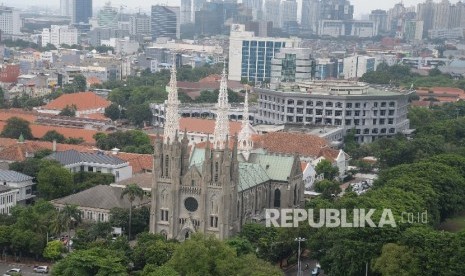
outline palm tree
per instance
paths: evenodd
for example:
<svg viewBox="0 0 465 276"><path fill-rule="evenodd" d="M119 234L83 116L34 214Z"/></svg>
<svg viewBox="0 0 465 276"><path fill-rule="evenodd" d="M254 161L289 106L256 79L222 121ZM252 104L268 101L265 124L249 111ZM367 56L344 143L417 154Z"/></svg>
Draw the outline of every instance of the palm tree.
<svg viewBox="0 0 465 276"><path fill-rule="evenodd" d="M137 196L142 202L142 198L143 199L145 194L144 190L134 183L133 183L128 185L123 189L121 194L121 198L124 198L125 195L127 195L130 202L129 215L128 236L130 241L131 235L131 231L132 211L133 203Z"/></svg>
<svg viewBox="0 0 465 276"><path fill-rule="evenodd" d="M68 238L67 247L69 252L70 247L71 235L70 230L71 232L71 226L75 223L80 223L81 221L81 212L77 207L77 205L70 205L66 204L62 210L60 210L59 219L61 221L62 225L66 226L68 234Z"/></svg>

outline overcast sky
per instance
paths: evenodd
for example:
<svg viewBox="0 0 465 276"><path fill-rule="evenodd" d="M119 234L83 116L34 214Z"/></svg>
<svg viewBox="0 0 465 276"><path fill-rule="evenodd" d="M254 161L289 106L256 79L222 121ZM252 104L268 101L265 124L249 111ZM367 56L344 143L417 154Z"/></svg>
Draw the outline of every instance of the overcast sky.
<svg viewBox="0 0 465 276"><path fill-rule="evenodd" d="M355 15L358 19L362 14L369 14L371 10L378 9L384 9L386 10L394 6L394 4L398 3L402 0L350 0L355 7ZM127 10L136 10L139 8L143 11L149 11L151 5L156 4L165 4L177 6L180 4L180 0L111 0L112 6L118 7L121 5L126 5L128 6ZM23 8L29 5L43 6L46 5L50 7L59 7L60 0L0 0L5 6L14 6ZM425 1L423 0L403 0L405 6L411 6ZM94 7L104 6L103 5L110 0L93 0ZM451 3L455 3L459 0L450 0ZM442 0L434 0L434 2L439 2ZM301 0L296 1L301 2Z"/></svg>

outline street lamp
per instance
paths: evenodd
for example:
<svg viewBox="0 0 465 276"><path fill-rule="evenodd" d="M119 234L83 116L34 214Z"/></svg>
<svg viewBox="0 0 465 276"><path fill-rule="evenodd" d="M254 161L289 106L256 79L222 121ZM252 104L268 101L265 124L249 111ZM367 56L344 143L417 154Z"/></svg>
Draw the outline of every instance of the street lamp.
<svg viewBox="0 0 465 276"><path fill-rule="evenodd" d="M301 269L300 256L301 248L300 244L301 242L305 242L307 240L304 238L299 237L294 240L298 242L298 269L297 276L300 276L301 274Z"/></svg>

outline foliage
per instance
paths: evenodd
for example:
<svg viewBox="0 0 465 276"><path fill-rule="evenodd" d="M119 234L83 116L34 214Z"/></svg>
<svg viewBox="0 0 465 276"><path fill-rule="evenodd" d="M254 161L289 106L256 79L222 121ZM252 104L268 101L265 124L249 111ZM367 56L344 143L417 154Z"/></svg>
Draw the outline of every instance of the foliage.
<svg viewBox="0 0 465 276"><path fill-rule="evenodd" d="M57 263L53 268L52 275L63 276L86 275L113 276L122 276L127 275L127 265L128 265L124 256L121 252L103 248L95 247L87 250L77 250L71 253L65 258Z"/></svg>
<svg viewBox="0 0 465 276"><path fill-rule="evenodd" d="M145 193L143 189L135 183L133 183L128 185L122 190L121 197L122 200L125 197L127 197L130 203L129 213L128 232L128 236L130 240L131 238L131 225L133 204L136 198L139 198L140 201L142 201L145 195Z"/></svg>
<svg viewBox="0 0 465 276"><path fill-rule="evenodd" d="M108 185L115 182L115 178L113 174L108 173L104 173L86 172L82 171L73 174L73 180L76 192L77 191L82 191L98 185Z"/></svg>
<svg viewBox="0 0 465 276"><path fill-rule="evenodd" d="M125 132L121 131L117 131L109 134L102 133L98 133L93 137L96 141L97 147L103 150L110 150L114 148L120 148L123 152L146 153L153 153L153 148L151 144L149 136L145 133L139 130L130 130Z"/></svg>
<svg viewBox="0 0 465 276"><path fill-rule="evenodd" d="M106 108L105 109L104 115L114 121L121 118L121 111L118 105L114 103L113 103Z"/></svg>
<svg viewBox="0 0 465 276"><path fill-rule="evenodd" d="M138 240L137 244L134 248L132 258L134 262L134 268L137 270L143 269L145 270L144 266L148 265L161 266L168 262L171 258L177 249L179 245L178 243L171 241L165 241L164 237L157 235L149 234L145 234L141 236L138 236Z"/></svg>
<svg viewBox="0 0 465 276"><path fill-rule="evenodd" d="M151 110L148 104L135 104L128 106L128 107L125 113L127 118L130 122L138 127L143 127L147 125L150 125L152 120L153 115Z"/></svg>
<svg viewBox="0 0 465 276"><path fill-rule="evenodd" d="M86 91L87 83L85 76L79 74L79 75L74 76L73 82L69 84L65 84L63 88L63 92L66 93L71 93L82 92Z"/></svg>
<svg viewBox="0 0 465 276"><path fill-rule="evenodd" d="M414 256L412 250L407 247L392 243L386 243L382 249L381 256L376 259L373 265L373 269L383 275L389 276L392 275L399 275L404 276L413 275L417 275L419 274L417 270L418 265L417 261Z"/></svg>
<svg viewBox="0 0 465 276"><path fill-rule="evenodd" d="M71 172L67 169L63 168L58 165L50 164L41 168L37 176L38 183L37 187L41 197L49 200L61 197L68 195L72 193L74 189L73 180L73 176Z"/></svg>
<svg viewBox="0 0 465 276"><path fill-rule="evenodd" d="M143 207L139 208L135 208L132 212L131 225L131 235L136 235L144 231L148 231L150 213L148 207ZM123 230L127 229L129 218L129 209L114 208L110 210L110 224L114 227L119 227L123 228Z"/></svg>
<svg viewBox="0 0 465 276"><path fill-rule="evenodd" d="M316 182L314 187L316 192L322 193L323 198L329 199L334 197L338 195L341 191L340 185L341 184L336 181L325 180L327 179L320 181Z"/></svg>
<svg viewBox="0 0 465 276"><path fill-rule="evenodd" d="M338 167L333 166L331 162L327 160L324 159L320 161L315 168L317 174L324 174L324 178L328 180L332 180L339 174L339 170Z"/></svg>
<svg viewBox="0 0 465 276"><path fill-rule="evenodd" d="M51 141L49 142L55 141L58 143L62 143L64 142L66 138L61 134L59 133L55 130L50 130L46 132L42 138L42 140L47 141Z"/></svg>
<svg viewBox="0 0 465 276"><path fill-rule="evenodd" d="M17 117L10 117L6 122L6 124L3 129L0 135L0 136L8 138L17 139L22 135L24 139L29 140L33 139L33 136L30 127L30 123L27 121L21 118Z"/></svg>
<svg viewBox="0 0 465 276"><path fill-rule="evenodd" d="M48 242L43 252L43 256L48 259L54 261L59 260L64 249L63 243L61 241L57 240L53 240L53 241Z"/></svg>
<svg viewBox="0 0 465 276"><path fill-rule="evenodd" d="M62 109L60 113L59 112L59 116L63 116L74 117L76 116L76 112L77 108L75 105L68 106L70 105L66 105L66 107Z"/></svg>

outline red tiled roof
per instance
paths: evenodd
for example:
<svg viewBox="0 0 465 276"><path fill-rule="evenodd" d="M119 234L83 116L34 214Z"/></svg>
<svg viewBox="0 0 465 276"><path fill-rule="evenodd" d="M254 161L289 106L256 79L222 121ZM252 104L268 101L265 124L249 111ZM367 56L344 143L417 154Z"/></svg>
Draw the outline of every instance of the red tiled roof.
<svg viewBox="0 0 465 276"><path fill-rule="evenodd" d="M313 135L306 134L300 133L278 132L274 132L261 135L253 135L254 145L255 148L263 148L270 152L277 153L293 154L297 153L301 156L308 157L316 157L320 156L321 149L329 146L326 140L317 136Z"/></svg>
<svg viewBox="0 0 465 276"><path fill-rule="evenodd" d="M88 110L101 108L105 108L111 104L111 102L99 96L92 92L80 92L78 93L64 94L41 108L47 110L61 110L68 106L75 105L78 111Z"/></svg>
<svg viewBox="0 0 465 276"><path fill-rule="evenodd" d="M333 162L336 160L339 154L339 150L334 149L326 147L327 148L322 148L319 153L318 157L322 156L323 157L327 160Z"/></svg>
<svg viewBox="0 0 465 276"><path fill-rule="evenodd" d="M67 138L83 138L86 143L91 144L95 144L95 140L93 139L93 135L99 132L95 130L83 129L63 127L43 125L38 125L30 124L31 130L33 136L38 139L42 138L47 132L47 131L54 130L61 134Z"/></svg>
<svg viewBox="0 0 465 276"><path fill-rule="evenodd" d="M214 133L215 125L215 120L202 119L196 118L186 118L182 117L180 120L180 131L183 133L185 129L189 132L208 134L212 135ZM241 122L230 121L229 126L230 137L237 135L241 131Z"/></svg>
<svg viewBox="0 0 465 276"><path fill-rule="evenodd" d="M0 111L0 121L7 121L9 118L14 117L18 117L30 122L34 122L37 118L37 114L32 112L26 112L21 110L15 109L3 109L1 110Z"/></svg>
<svg viewBox="0 0 465 276"><path fill-rule="evenodd" d="M118 152L117 157L128 162L132 168L132 170L133 174L142 173L153 170L153 158L151 154L140 154L132 153Z"/></svg>

